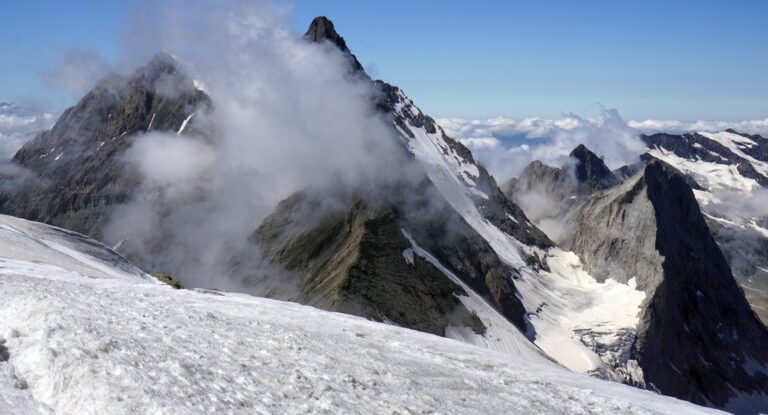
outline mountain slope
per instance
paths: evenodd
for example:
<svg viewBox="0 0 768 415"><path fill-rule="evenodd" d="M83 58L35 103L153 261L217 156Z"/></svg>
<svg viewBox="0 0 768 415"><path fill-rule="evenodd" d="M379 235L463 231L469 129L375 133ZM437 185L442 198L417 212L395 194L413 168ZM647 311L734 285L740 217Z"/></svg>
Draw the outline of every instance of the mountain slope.
<svg viewBox="0 0 768 415"><path fill-rule="evenodd" d="M566 163L560 167L549 166L538 160L531 162L521 173L519 177L514 178L503 184L504 194L518 205L528 214L532 221L558 243L569 233L567 225L573 214L593 192L610 187L620 180L605 164L602 159L582 144L572 150Z"/></svg>
<svg viewBox="0 0 768 415"><path fill-rule="evenodd" d="M531 330L526 321L526 311L515 288L516 270L500 259L485 237L475 227L496 222L484 228L502 238L510 238L500 228L533 246L551 247L551 241L530 223L519 208L505 198L485 169L477 166L467 148L448 137L396 87L377 81L374 85L382 90L376 107L393 120L393 131L402 141L404 155L401 168L406 174L396 183L379 182L372 189L309 189L286 200L257 229L252 239L273 263L298 275L300 289L294 300L336 311L342 311L437 334L450 336L489 347L550 362L525 336ZM367 78L328 19L316 18L304 37L310 40L345 46L341 50L349 56L353 76ZM515 258L526 266L542 268L538 254L516 251ZM323 200L333 198L341 208L319 218L313 212L322 211ZM236 259L234 263L247 263L247 259ZM414 255L422 248L425 255Z"/></svg>
<svg viewBox="0 0 768 415"><path fill-rule="evenodd" d="M768 322L768 212L763 201L768 181L768 139L755 135L742 134L730 130L717 133L692 133L680 135L658 134L641 137L649 147L648 154L675 166L696 182L694 192L715 239L725 254L735 276L743 288L750 303L764 323Z"/></svg>
<svg viewBox="0 0 768 415"><path fill-rule="evenodd" d="M711 235L691 189L682 174L661 161L652 160L637 174L616 187L594 195L580 211L570 245L583 258L589 271L599 279L608 278L630 282L646 293L636 340L631 352L642 368L646 385L664 393L698 403L726 407L746 413L768 408L768 354L763 346L768 340L768 332L750 308L732 275L728 264Z"/></svg>
<svg viewBox="0 0 768 415"><path fill-rule="evenodd" d="M718 407L726 407L739 413L755 413L768 407L768 396L760 393L766 388L768 359L760 345L768 339L768 333L755 317L733 277L729 266L711 234L695 198L706 191L693 180L650 155L639 171L622 182L597 193L578 191L587 190L583 183L567 173L568 167L553 168L534 161L512 185L512 199L524 199L527 191L556 207L551 216L565 229L558 241L579 255L590 273L599 281L616 281L629 284L646 294L640 307L640 323L619 343L626 362L635 362L642 376L624 377L623 381L658 390L663 393ZM626 174L638 169L633 167L624 170ZM589 344L589 337L581 339Z"/></svg>
<svg viewBox="0 0 768 415"><path fill-rule="evenodd" d="M525 311L525 335L551 357L572 370L635 384L642 384L642 373L626 352L635 337L639 308L645 294L628 285L612 281L598 282L586 272L574 254L560 250L529 221L519 207L505 198L492 178L482 166L477 164L468 149L448 136L398 88L377 80L383 93L378 106L389 114L402 142L418 164L422 166L429 179L428 187L435 187L440 205L447 204L464 224L459 235L470 240L478 237L490 246L493 257L506 268L507 279L514 283L514 297L518 297ZM472 270L451 263L450 259L466 255L454 246L442 251L433 244L441 239L422 235L408 227L409 237L428 257L432 257L471 289L470 296L483 293L470 283ZM492 298L485 296L490 306L497 307ZM505 314L505 318L515 321L514 315ZM590 174L597 168L595 163L589 170ZM274 247L267 247L267 252L275 252ZM610 170L602 176L612 176ZM319 248L304 251L318 252ZM399 257L390 260L403 262Z"/></svg>
<svg viewBox="0 0 768 415"><path fill-rule="evenodd" d="M137 70L129 77L114 75L103 80L74 106L66 110L51 129L40 134L23 146L13 157L13 163L34 173L40 180L34 184L0 193L0 212L53 224L99 238L112 206L127 201L137 187L138 179L121 158L135 136L152 131L181 131L195 113L210 110L211 102L207 95L195 87L193 81L181 70L173 57L159 52L146 66Z"/></svg>
<svg viewBox="0 0 768 415"><path fill-rule="evenodd" d="M599 190L609 187L617 182L617 180L613 173L605 164L603 160L581 143L568 155L572 158L576 160L575 169L575 175L576 179L582 186L587 188L587 191Z"/></svg>
<svg viewBox="0 0 768 415"><path fill-rule="evenodd" d="M300 193L282 202L254 233L253 239L274 263L299 275L301 291L293 300L330 310L344 312L440 335L459 338L472 343L480 342L492 349L526 355L535 360L549 361L523 334L527 329L524 306L517 298L514 282L508 276L512 271L500 261L486 241L476 234L449 205L441 200L428 181L423 181L413 190L404 182L397 186L400 195L383 201L360 192L347 201L343 210L329 212L314 220L307 220L328 194ZM420 249L414 240L424 241L427 251Z"/></svg>
<svg viewBox="0 0 768 415"><path fill-rule="evenodd" d="M412 412L469 413L659 413L680 414L715 413L707 409L649 392L591 378L422 333L293 304L234 294L179 290L145 280L142 274L125 271L129 265L104 246L72 233L0 215L0 351L0 412L17 414L142 413L284 413L319 412L370 413ZM38 244L54 243L73 249L45 249L44 262Z"/></svg>

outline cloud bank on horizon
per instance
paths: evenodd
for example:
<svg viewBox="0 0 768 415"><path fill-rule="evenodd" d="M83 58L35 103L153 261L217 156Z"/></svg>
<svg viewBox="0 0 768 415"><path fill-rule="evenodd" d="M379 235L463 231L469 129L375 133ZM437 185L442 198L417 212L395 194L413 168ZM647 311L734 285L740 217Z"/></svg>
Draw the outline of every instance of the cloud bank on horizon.
<svg viewBox="0 0 768 415"><path fill-rule="evenodd" d="M10 160L16 152L23 144L34 136L38 132L50 128L57 118L56 114L52 112L33 109L16 104L0 102L0 163Z"/></svg>
<svg viewBox="0 0 768 415"><path fill-rule="evenodd" d="M656 120L652 119L624 121L616 109L604 109L598 117L587 118L571 113L557 119L531 118L518 119L503 117L484 119L452 118L438 118L437 122L449 136L457 139L469 148L480 162L484 163L497 180L502 182L517 176L534 159L557 167L566 161L571 150L582 143L605 159L606 164L612 169L638 161L637 157L645 151L645 146L639 138L640 134L657 132L680 133L693 131L714 132L732 129L740 132L768 137L768 118L755 120L735 121L704 121Z"/></svg>

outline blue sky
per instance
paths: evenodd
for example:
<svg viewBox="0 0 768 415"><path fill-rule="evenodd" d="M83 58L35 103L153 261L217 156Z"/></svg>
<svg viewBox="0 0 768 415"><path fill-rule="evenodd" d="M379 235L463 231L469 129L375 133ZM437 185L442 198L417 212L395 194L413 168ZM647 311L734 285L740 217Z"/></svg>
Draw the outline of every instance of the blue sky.
<svg viewBox="0 0 768 415"><path fill-rule="evenodd" d="M626 119L709 119L734 120L768 118L768 1L523 1L385 1L300 0L293 2L292 25L301 33L313 16L323 14L331 18L352 49L372 74L402 87L427 113L442 117L558 117L569 111L589 116L599 112L598 103L618 109ZM53 68L61 50L74 47L92 50L110 60L118 59L123 28L136 4L90 0L5 2L0 5L0 101L20 101L60 107L71 104L71 97L40 81L40 74Z"/></svg>

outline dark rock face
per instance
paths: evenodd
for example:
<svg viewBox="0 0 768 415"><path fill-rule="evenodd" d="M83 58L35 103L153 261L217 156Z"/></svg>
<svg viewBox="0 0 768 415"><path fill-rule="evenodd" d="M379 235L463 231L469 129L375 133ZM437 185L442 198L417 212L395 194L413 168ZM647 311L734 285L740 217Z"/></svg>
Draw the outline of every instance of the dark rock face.
<svg viewBox="0 0 768 415"><path fill-rule="evenodd" d="M618 181L611 171L599 157L582 144L580 144L568 155L577 160L575 167L575 177L581 187L585 187L590 191L603 189L609 187Z"/></svg>
<svg viewBox="0 0 768 415"><path fill-rule="evenodd" d="M615 177L620 181L622 181L632 176L645 166L643 161L638 162L633 164L621 166L612 172Z"/></svg>
<svg viewBox="0 0 768 415"><path fill-rule="evenodd" d="M350 57L352 69L355 71L363 71L363 67L351 52L342 36L337 33L332 22L326 16L321 16L314 18L304 36L310 41L320 43L318 42L329 41L339 49Z"/></svg>
<svg viewBox="0 0 768 415"><path fill-rule="evenodd" d="M523 170L518 178L511 180L503 185L504 194L511 199L516 192L523 192L536 191L557 196L560 199L565 199L576 191L577 184L574 177L567 173L565 169L549 166L538 160L535 160Z"/></svg>
<svg viewBox="0 0 768 415"><path fill-rule="evenodd" d="M604 279L609 277L624 282L634 278L638 288L646 292L637 338L632 352L643 370L646 384L662 393L701 404L720 407L736 404L740 398L733 390L747 394L768 391L768 373L754 367L768 367L768 349L762 346L768 341L768 331L759 321L747 302L718 246L711 235L690 187L681 173L662 162L653 159L642 171L616 187L594 194L580 212L571 247L581 256L592 275Z"/></svg>
<svg viewBox="0 0 768 415"><path fill-rule="evenodd" d="M337 46L342 52L351 52L347 46L345 41L336 31L332 22L326 16L319 16L314 18L305 34L305 37L312 42L319 42L324 40L328 40Z"/></svg>
<svg viewBox="0 0 768 415"><path fill-rule="evenodd" d="M321 204L319 199L307 192L297 194L282 202L273 215L266 219L254 234L253 239L273 262L295 272L300 280L300 292L297 301L336 311L341 311L444 336L447 325L471 326L478 334L484 331L482 323L465 308L455 296L467 294L431 263L409 252L413 248L403 232L407 232L422 246L517 326L525 332L524 308L516 296L513 280L508 277L512 271L499 260L489 245L467 225L449 205L440 202L435 189L425 180L415 189L406 184L397 185L399 195L386 201L370 196L350 196L342 208L323 214L307 223L308 212L316 212ZM428 210L429 216L420 214L420 210Z"/></svg>
<svg viewBox="0 0 768 415"><path fill-rule="evenodd" d="M180 70L172 57L160 52L145 66L128 78L112 76L103 80L74 106L66 110L51 130L42 133L24 145L13 158L13 163L26 168L39 176L43 184L0 194L0 212L52 224L99 238L111 206L127 201L138 184L138 180L119 156L130 146L130 141L137 133L150 131L178 131L186 119L194 112L210 110L211 102L207 95L194 87L193 81Z"/></svg>
<svg viewBox="0 0 768 415"><path fill-rule="evenodd" d="M561 167L551 167L536 159L521 172L519 177L504 184L504 194L514 200L515 193L534 191L551 196L555 200L563 200L573 196L587 196L595 191L607 188L617 183L619 179L605 164L603 160L581 143L568 155L574 160L573 165L567 164ZM626 167L627 171L631 167Z"/></svg>
<svg viewBox="0 0 768 415"><path fill-rule="evenodd" d="M730 217L727 212L712 211L711 207L703 206L707 215L705 219L716 241L725 255L735 277L745 290L747 298L764 323L768 322L768 257L766 249L768 239L764 235L751 227L734 226L728 225L745 219ZM765 176L757 171L751 162L723 145L700 134L692 133L683 135L657 134L641 137L652 148L658 148L672 152L676 155L694 162L699 160L711 163L736 166L737 171L745 177L754 179L765 188L767 181ZM743 142L733 140L734 144L745 154L760 161L768 161L768 140L758 135L743 134L732 130L725 131L746 138ZM690 175L686 175L689 185L695 190L707 190L698 183ZM765 221L765 218L746 218L758 222ZM654 158L645 153L643 160L648 161ZM718 221L717 217L723 217L728 220L724 222ZM702 182L706 184L705 176Z"/></svg>
<svg viewBox="0 0 768 415"><path fill-rule="evenodd" d="M395 210L370 208L364 201L356 200L345 210L331 215L306 232L290 237L291 227L299 225L304 217L291 215L305 209L303 196L297 195L280 204L275 214L265 220L256 232L254 238L273 262L297 273L301 281L301 291L295 300L322 308L366 317L444 336L446 327L452 323L473 326L480 332L485 328L461 304L456 296L466 294L460 287L447 279L430 263L415 255L411 264L406 259L410 243L398 228ZM456 315L457 322L448 320L449 315Z"/></svg>
<svg viewBox="0 0 768 415"><path fill-rule="evenodd" d="M768 161L768 139L756 134L746 134L735 131L731 129L727 129L726 132L738 135L747 138L757 144L757 146L750 145L743 143L739 143L737 144L740 149L750 156L761 161Z"/></svg>

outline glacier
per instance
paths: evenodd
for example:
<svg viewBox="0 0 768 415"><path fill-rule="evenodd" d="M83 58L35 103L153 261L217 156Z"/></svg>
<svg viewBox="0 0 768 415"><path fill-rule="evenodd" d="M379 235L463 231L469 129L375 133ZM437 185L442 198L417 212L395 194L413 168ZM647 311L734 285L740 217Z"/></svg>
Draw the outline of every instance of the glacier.
<svg viewBox="0 0 768 415"><path fill-rule="evenodd" d="M432 413L664 413L685 414L718 412L651 392L574 373L556 365L535 362L519 356L491 351L453 340L297 304L210 290L176 290L151 278L105 246L76 233L12 217L0 215L0 414L156 413Z"/></svg>

